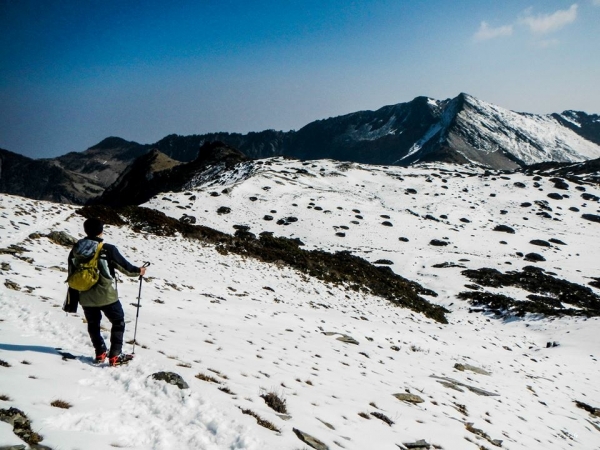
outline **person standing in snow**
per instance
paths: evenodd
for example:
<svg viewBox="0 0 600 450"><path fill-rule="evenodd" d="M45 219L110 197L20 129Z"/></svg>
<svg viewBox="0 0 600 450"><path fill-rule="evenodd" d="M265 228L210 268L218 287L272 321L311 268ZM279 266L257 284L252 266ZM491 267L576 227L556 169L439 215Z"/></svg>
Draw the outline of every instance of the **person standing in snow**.
<svg viewBox="0 0 600 450"><path fill-rule="evenodd" d="M95 363L102 363L108 357L110 366L117 366L125 363L132 359L132 355L122 354L123 339L125 328L125 322L123 309L118 297L116 286L115 269L128 276L144 276L146 267L137 267L128 262L114 245L103 243L98 263L99 275L98 281L91 289L82 292L70 290L70 294L79 295L79 303L82 307L88 326L88 332L95 350ZM99 243L103 242L103 222L95 218L89 218L83 224L86 236L75 244L69 255L68 264L68 274L72 274L80 263L88 261L95 255ZM107 353L107 347L101 335L100 325L103 313L112 324L110 338L110 349Z"/></svg>

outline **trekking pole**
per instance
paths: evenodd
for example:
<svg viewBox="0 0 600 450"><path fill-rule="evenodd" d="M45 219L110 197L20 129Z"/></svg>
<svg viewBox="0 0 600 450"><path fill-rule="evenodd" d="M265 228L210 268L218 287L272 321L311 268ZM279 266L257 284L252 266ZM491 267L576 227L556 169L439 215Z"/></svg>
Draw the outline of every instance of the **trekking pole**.
<svg viewBox="0 0 600 450"><path fill-rule="evenodd" d="M138 319L139 315L139 311L141 307L140 303L141 301L141 293L143 277L140 273L139 280L139 286L138 301L136 307L137 308L136 315L135 327L133 343L133 349L132 354L135 354L135 349L137 330ZM144 262L143 266L141 267L145 268L149 266L151 262Z"/></svg>

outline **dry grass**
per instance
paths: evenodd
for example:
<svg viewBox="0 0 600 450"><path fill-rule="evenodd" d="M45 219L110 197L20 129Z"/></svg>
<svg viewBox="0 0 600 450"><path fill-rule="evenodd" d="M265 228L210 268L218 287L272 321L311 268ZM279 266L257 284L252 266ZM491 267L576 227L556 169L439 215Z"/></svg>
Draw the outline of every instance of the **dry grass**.
<svg viewBox="0 0 600 450"><path fill-rule="evenodd" d="M259 415L252 411L248 409L242 409L240 408L243 414L249 415L255 418L260 426L262 426L268 429L279 433L280 431L274 424L260 417Z"/></svg>
<svg viewBox="0 0 600 450"><path fill-rule="evenodd" d="M231 391L229 387L223 386L224 387L220 387L217 389L223 392L233 396L236 395L235 393Z"/></svg>
<svg viewBox="0 0 600 450"><path fill-rule="evenodd" d="M2 394L0 396L0 401L10 401L12 400L9 396Z"/></svg>
<svg viewBox="0 0 600 450"><path fill-rule="evenodd" d="M381 420L390 426L392 426L394 423L391 419L382 413L378 412L372 412L371 415Z"/></svg>
<svg viewBox="0 0 600 450"><path fill-rule="evenodd" d="M0 366L5 367L11 367L11 365L7 362L3 360L0 360Z"/></svg>
<svg viewBox="0 0 600 450"><path fill-rule="evenodd" d="M55 401L51 402L51 406L64 409L70 409L73 405L65 401L61 400L53 400Z"/></svg>
<svg viewBox="0 0 600 450"><path fill-rule="evenodd" d="M363 418L369 420L370 420L370 417L368 413L363 412L359 412L358 415Z"/></svg>
<svg viewBox="0 0 600 450"><path fill-rule="evenodd" d="M212 376L201 373L198 373L195 377L203 381L211 382L213 383L220 384L220 381L213 377Z"/></svg>
<svg viewBox="0 0 600 450"><path fill-rule="evenodd" d="M279 413L283 414L287 414L286 400L277 395L275 392L269 392L269 393L261 395L265 402L270 408Z"/></svg>

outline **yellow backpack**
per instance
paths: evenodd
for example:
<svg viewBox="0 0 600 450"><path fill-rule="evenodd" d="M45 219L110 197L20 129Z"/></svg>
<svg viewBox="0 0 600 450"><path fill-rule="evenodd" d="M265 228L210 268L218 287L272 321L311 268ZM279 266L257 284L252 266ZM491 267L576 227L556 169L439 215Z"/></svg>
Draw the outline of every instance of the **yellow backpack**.
<svg viewBox="0 0 600 450"><path fill-rule="evenodd" d="M93 257L89 261L79 264L75 269L73 273L68 276L67 281L69 287L78 291L82 292L90 290L99 280L99 276L98 262L103 243L99 243L96 251Z"/></svg>

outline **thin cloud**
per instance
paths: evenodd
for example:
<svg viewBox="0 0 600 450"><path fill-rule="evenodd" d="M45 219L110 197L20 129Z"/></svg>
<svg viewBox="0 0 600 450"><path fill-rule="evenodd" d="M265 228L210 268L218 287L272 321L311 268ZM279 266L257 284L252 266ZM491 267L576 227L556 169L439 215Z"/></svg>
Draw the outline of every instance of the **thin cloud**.
<svg viewBox="0 0 600 450"><path fill-rule="evenodd" d="M574 22L577 19L578 5L574 3L568 10L559 10L551 14L541 14L534 17L531 13L531 9L526 10L524 15L520 19L520 23L521 23L529 27L530 31L535 34L544 34L556 31ZM600 3L600 0L594 0L594 3Z"/></svg>
<svg viewBox="0 0 600 450"><path fill-rule="evenodd" d="M592 0L592 4L596 6L600 6L600 0Z"/></svg>
<svg viewBox="0 0 600 450"><path fill-rule="evenodd" d="M508 25L495 28L490 27L488 23L482 20L479 30L475 33L474 38L477 41L482 41L512 35L513 29L512 25Z"/></svg>

